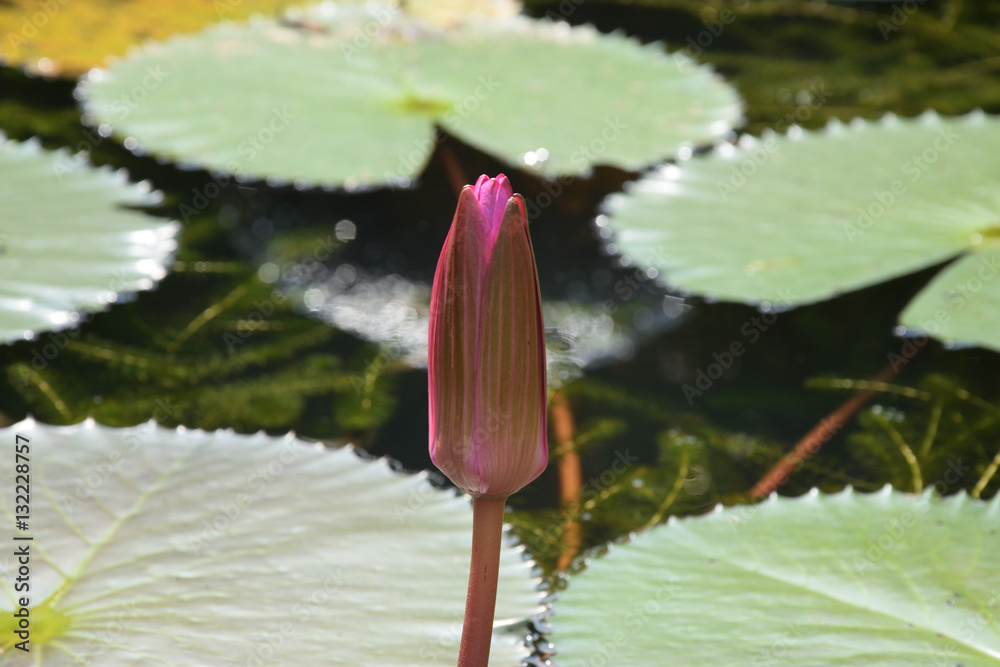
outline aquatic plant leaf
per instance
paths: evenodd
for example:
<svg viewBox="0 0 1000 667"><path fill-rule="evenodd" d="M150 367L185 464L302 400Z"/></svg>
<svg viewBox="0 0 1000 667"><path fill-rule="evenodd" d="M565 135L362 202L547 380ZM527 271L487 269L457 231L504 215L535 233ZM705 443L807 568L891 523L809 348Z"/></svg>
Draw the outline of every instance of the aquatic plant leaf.
<svg viewBox="0 0 1000 667"><path fill-rule="evenodd" d="M965 253L987 267L984 284L997 273L1000 198L996 188L996 157L1000 152L1000 119L979 113L951 119L929 113L907 121L890 115L879 122L831 123L825 130L807 133L795 128L785 136L744 137L737 147L726 143L705 156L663 167L607 201L608 224L615 232L616 249L641 264L658 268L667 284L714 299L789 307L818 301L924 269ZM953 319L943 338L1000 349L1000 328L976 325L972 308ZM1000 280L994 280L981 290L975 312L988 307L1000 293Z"/></svg>
<svg viewBox="0 0 1000 667"><path fill-rule="evenodd" d="M562 666L612 664L625 667L655 664L712 665L795 665L802 666L872 664L900 667L920 664L1000 665L1000 632L995 621L1000 598L1000 563L993 556L1000 543L1000 497L984 503L961 494L944 499L928 494L913 497L887 488L868 496L851 491L828 496L813 492L796 499L772 497L761 505L729 507L700 517L672 520L593 560L582 573L572 577L555 608L553 640Z"/></svg>
<svg viewBox="0 0 1000 667"><path fill-rule="evenodd" d="M741 104L735 90L715 77L707 66L699 65L682 54L665 55L662 45L641 46L619 33L603 35L588 27L567 28L565 24L519 20L503 26L480 27L414 43L411 49L397 51L400 67L411 66L414 86L452 100L452 107L437 119L445 131L514 165L548 176L584 173L598 163L634 171L672 156L679 148L708 142L728 131L741 120Z"/></svg>
<svg viewBox="0 0 1000 667"><path fill-rule="evenodd" d="M36 141L18 143L0 135L0 342L23 340L38 332L72 327L80 321L80 312L99 312L128 292L151 289L164 275L176 245L177 226L131 208L159 204L161 197L144 183L130 185L124 173L92 168L80 155L44 151Z"/></svg>
<svg viewBox="0 0 1000 667"><path fill-rule="evenodd" d="M393 473L385 461L364 461L351 448L329 449L294 438L157 428L152 422L127 429L110 429L90 421L67 427L47 426L28 420L0 431L0 437L13 450L15 441L29 444L31 503L28 529L31 572L31 653L12 649L15 558L7 548L1 559L0 665L212 665L299 664L454 665L464 605L472 516L468 499L433 487L425 476ZM541 609L538 583L520 549L509 545L503 549L492 665L513 667L528 653L506 629ZM0 514L14 532L14 494L0 497ZM13 483L15 458L11 450L0 468Z"/></svg>
<svg viewBox="0 0 1000 667"><path fill-rule="evenodd" d="M196 31L216 21L242 19L257 12L272 13L283 8L288 3L277 0L173 0L169 3L150 0L56 0L49 2L34 0L5 0L0 7L0 61L48 76L76 76L106 63L107 57L124 55L129 47L150 39L163 39L175 33Z"/></svg>
<svg viewBox="0 0 1000 667"><path fill-rule="evenodd" d="M996 239L984 244L975 252L959 258L936 275L932 280L910 303L900 316L901 325L915 332L923 332L950 343L958 343L1000 350L1000 263L1000 243Z"/></svg>
<svg viewBox="0 0 1000 667"><path fill-rule="evenodd" d="M435 126L510 163L547 176L585 173L596 163L636 169L671 156L683 145L709 142L727 132L742 116L736 91L684 55L667 56L660 45L643 46L621 35L601 35L594 30L517 17L489 22L467 21L448 30L437 29L389 4L325 5L290 13L283 22L256 18L244 24L221 24L198 34L149 45L103 71L92 72L78 91L93 124L105 123L131 147L191 165L254 179L351 189L389 184L407 185L421 173L437 142Z"/></svg>

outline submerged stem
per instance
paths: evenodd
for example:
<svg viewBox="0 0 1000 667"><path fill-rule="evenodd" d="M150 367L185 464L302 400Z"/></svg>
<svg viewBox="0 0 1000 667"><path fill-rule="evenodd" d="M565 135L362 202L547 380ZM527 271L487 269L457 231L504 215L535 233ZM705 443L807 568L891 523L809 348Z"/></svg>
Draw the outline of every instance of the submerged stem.
<svg viewBox="0 0 1000 667"><path fill-rule="evenodd" d="M999 451L990 464L988 465L986 470L973 489L970 495L974 498L979 499L982 492L1000 467L1000 453Z"/></svg>
<svg viewBox="0 0 1000 667"><path fill-rule="evenodd" d="M503 516L506 497L491 497L481 496L473 498L473 529L471 562L465 613L458 662L458 667L488 667L497 590L503 523Z"/></svg>
<svg viewBox="0 0 1000 667"><path fill-rule="evenodd" d="M562 546L556 568L561 571L568 567L579 551L581 542L581 527L576 519L580 514L580 506L582 486L582 467L580 457L574 443L575 425L572 412L564 393L556 390L553 394L550 404L554 434L558 445L557 458L560 483L560 498L565 520L562 536Z"/></svg>
<svg viewBox="0 0 1000 667"><path fill-rule="evenodd" d="M801 464L815 455L826 441L833 437L855 413L859 411L876 393L882 387L888 387L887 382L896 376L898 367L891 364L883 369L873 381L865 383L855 383L860 391L843 403L832 413L823 419L798 442L793 450L775 465L771 469L750 491L750 497L754 499L769 495L788 480Z"/></svg>

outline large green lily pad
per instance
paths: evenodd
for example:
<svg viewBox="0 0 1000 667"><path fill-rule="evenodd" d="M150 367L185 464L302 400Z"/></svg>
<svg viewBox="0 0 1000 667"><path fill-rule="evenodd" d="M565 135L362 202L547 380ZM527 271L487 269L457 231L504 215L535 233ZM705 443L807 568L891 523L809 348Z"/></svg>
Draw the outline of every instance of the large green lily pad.
<svg viewBox="0 0 1000 667"><path fill-rule="evenodd" d="M9 485L0 500L8 553L23 543L29 549L30 591L14 592L19 562L4 556L0 591L0 665L107 665L368 665L454 665L460 633L469 558L472 512L467 498L434 488L424 476L393 473L384 461L364 462L351 448L329 449L290 437L163 429L149 423L128 429L111 429L87 422L67 427L49 427L29 420L0 431L6 451L0 470ZM492 665L514 667L528 652L514 634L502 631L541 610L538 583L520 549L509 546L503 550ZM26 530L15 530L14 484L16 463L27 467L31 492ZM30 598L30 654L16 649L15 617L22 595ZM24 459L15 462L16 445L24 446ZM10 533L33 540L10 541Z"/></svg>
<svg viewBox="0 0 1000 667"><path fill-rule="evenodd" d="M625 194L615 195L607 203L609 223L614 230L619 251L660 270L666 282L693 293L723 300L791 306L814 302L920 270L964 254L968 258L938 279L902 316L904 326L923 329L944 340L1000 349L1000 327L993 326L1000 289L1000 219L997 172L1000 165L1000 119L979 113L950 119L929 113L915 119L884 118L881 122L833 123L820 132L792 131L786 136L743 137L738 146L722 145L707 155L664 167L635 183ZM975 272L980 277L970 285L968 300L955 297ZM948 322L932 327L934 318Z"/></svg>
<svg viewBox="0 0 1000 667"><path fill-rule="evenodd" d="M37 332L67 328L80 321L80 313L101 310L119 299L120 294L150 289L164 276L176 244L177 225L150 216L133 208L158 204L161 198L144 183L130 184L123 172L92 168L83 158L63 152L46 152L34 141L19 143L7 139L0 133L0 343L33 337Z"/></svg>
<svg viewBox="0 0 1000 667"><path fill-rule="evenodd" d="M621 667L675 664L689 667L727 665L792 665L802 667L871 665L909 667L917 664L978 666L1000 665L1000 561L994 556L1000 548L1000 499L978 502L963 494L944 499L928 494L913 496L886 489L866 496L849 491L834 495L809 494L797 499L773 497L761 505L734 507L660 526L592 561L584 572L572 578L555 610L553 638L562 666L614 665Z"/></svg>
<svg viewBox="0 0 1000 667"><path fill-rule="evenodd" d="M282 21L259 18L243 24L221 24L195 36L179 36L147 47L101 71L91 72L80 87L85 107L95 124L106 123L129 146L190 165L276 182L356 188L387 184L407 184L420 174L436 145L434 125L511 163L547 176L584 173L597 163L635 169L671 156L682 147L717 139L741 119L741 106L735 90L682 54L666 55L661 45L644 46L619 34L601 35L594 30L517 17L490 22L469 21L444 31L405 14L390 4L326 5L291 13Z"/></svg>

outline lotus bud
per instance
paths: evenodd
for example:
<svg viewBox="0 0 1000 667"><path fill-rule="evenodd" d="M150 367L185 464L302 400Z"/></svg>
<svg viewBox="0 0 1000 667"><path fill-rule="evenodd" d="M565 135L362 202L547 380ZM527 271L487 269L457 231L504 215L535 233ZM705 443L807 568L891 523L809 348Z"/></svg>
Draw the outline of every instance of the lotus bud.
<svg viewBox="0 0 1000 667"><path fill-rule="evenodd" d="M505 497L527 485L543 471L548 461L546 422L546 366L539 285L523 197L514 194L504 174L492 179L483 175L474 186L465 186L460 195L456 213L437 266L431 297L429 339L429 379L430 455L435 465L460 488L473 496Z"/></svg>

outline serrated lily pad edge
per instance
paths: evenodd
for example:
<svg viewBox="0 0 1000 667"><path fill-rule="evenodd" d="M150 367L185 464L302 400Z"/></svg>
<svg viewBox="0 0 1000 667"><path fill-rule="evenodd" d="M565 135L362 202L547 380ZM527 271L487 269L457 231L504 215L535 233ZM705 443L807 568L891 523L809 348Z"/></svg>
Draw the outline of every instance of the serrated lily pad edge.
<svg viewBox="0 0 1000 667"><path fill-rule="evenodd" d="M617 242L614 221L615 210L621 201L626 201L633 190L642 187L654 178L665 177L670 180L669 174L683 168L684 163L708 159L717 154L725 160L739 152L764 147L769 142L782 140L795 142L807 137L836 136L849 132L858 132L893 126L902 120L929 125L939 121L953 121L963 123L979 123L991 117L1000 121L1000 114L988 114L980 107L963 114L947 117L930 108L914 116L906 117L887 111L874 121L858 116L845 121L832 116L822 128L808 129L791 123L783 133L772 128L765 128L759 137L748 133L739 134L731 141L721 138L701 152L685 151L662 164L654 165L637 177L624 183L621 191L609 193L597 208L597 213L590 224L598 234L602 252L617 258L622 267L636 266L658 269L657 281L672 292L687 297L698 297L710 303L723 302L754 306L767 304L767 301L755 300L733 301L698 293L670 283L668 276L656 267L647 267L627 253L622 253ZM780 305L780 310L788 310L834 299L840 295L833 295L827 298L807 301L793 300ZM850 293L867 288L862 286L843 293ZM601 229L607 229L608 234L602 234ZM966 250L959 254L965 254L972 251Z"/></svg>
<svg viewBox="0 0 1000 667"><path fill-rule="evenodd" d="M760 502L729 505L718 503L705 512L681 517L671 515L662 523L640 532L633 531L607 543L590 548L577 556L567 570L575 575L586 570L592 561L605 558L618 547L625 546L653 531L666 529L675 524L709 519L717 520L724 515L733 515L736 523L749 521L763 508L780 503L801 502L815 502L819 499L840 499L858 496L865 498L887 498L895 494L912 500L916 505L965 503L970 501L991 505L1000 511L1000 492L989 499L975 499L963 489L951 495L939 495L934 484L917 494L899 490L887 483L879 489L869 492L859 491L849 484L837 492L823 493L817 486L798 496L781 496L774 490ZM572 576L569 581L572 586Z"/></svg>
<svg viewBox="0 0 1000 667"><path fill-rule="evenodd" d="M796 124L789 125L784 134L766 127L759 137L749 134L741 134L733 141L718 141L702 154L685 152L625 183L621 191L611 193L598 205L597 214L591 221L602 252L616 259L622 268L646 266L620 250L612 221L616 206L651 175L660 176L681 168L684 162L704 158L719 151L749 150L779 139L798 141L806 134L835 136L846 131L858 131L891 126L902 120L926 124L944 120L951 120L962 123L979 123L990 117L1000 120L1000 114L988 114L980 107L963 114L946 117L932 108L911 117L900 116L893 112L887 112L873 120L855 117L846 122L832 116L823 128L808 130ZM696 298L708 303L735 303L762 308L767 312L782 313L801 307L829 301L874 285L857 287L841 294L834 294L824 299L796 301L744 300L733 301L699 293L671 283L666 275L656 267L645 267L656 272L654 281L665 292L685 298ZM904 316L923 293L926 286L913 295L899 312L894 333L897 338L908 339L928 336L937 340L948 350L975 347L1000 353L1000 340L995 346L982 341L965 342L953 335L937 336L934 331L904 323ZM969 248L960 251L948 261L950 265L979 251ZM916 273L916 271L874 284L883 284L887 281ZM947 266L936 273L935 278L947 270Z"/></svg>
<svg viewBox="0 0 1000 667"><path fill-rule="evenodd" d="M282 435L272 435L261 429L252 433L240 433L231 428L208 430L180 425L174 428L162 426L153 419L128 427L113 427L100 424L92 416L71 424L48 424L29 415L17 422L0 427L0 431L12 433L34 431L39 427L71 436L82 429L102 429L119 432L126 437L144 438L140 433L151 430L177 434L198 434L208 437L220 435L240 437L262 437L274 443L293 442L300 446L317 450L342 450L352 453L361 464L378 466L392 476L416 478L423 481L437 493L448 494L453 499L467 499L471 509L471 498L458 488L449 484L444 476L432 469L416 470L406 469L401 462L386 455L376 456L351 442L332 442L301 436L291 429ZM520 644L526 653L521 664L531 664L532 656L539 656L545 660L550 654L545 633L549 627L548 620L553 614L553 603L557 596L549 591L540 567L531 555L526 545L520 542L516 536L513 524L505 521L503 525L503 546L516 552L530 573L530 581L535 585L536 597L534 614L521 618L494 619L493 628L494 642L499 636Z"/></svg>
<svg viewBox="0 0 1000 667"><path fill-rule="evenodd" d="M192 33L176 33L161 41L148 39L130 47L124 56L108 56L105 66L94 68L78 79L73 95L83 108L81 121L89 130L108 133L136 157L150 158L162 165L171 165L183 171L206 171L216 183L226 183L233 180L241 184L265 184L270 187L292 187L298 191L320 191L328 193L362 194L382 189L402 190L416 188L430 163L437 141L431 140L419 171L413 178L397 174L392 179L364 181L354 179L343 183L334 183L225 170L205 166L195 159L175 159L146 148L132 135L121 135L112 124L99 122L89 104L91 83L100 81L117 62L143 52L164 47L176 41L196 39L205 32L225 26L231 28L254 23L274 23L274 17L255 14L242 21L223 20ZM595 162L576 173L554 174L541 169L533 169L524 159L514 162L475 147L512 170L517 170L550 183L565 178L591 178L595 167L610 167L632 172L641 172L681 156L690 156L696 148L718 142L746 123L746 103L735 87L728 83L723 75L709 63L697 61L683 50L669 51L666 41L644 43L618 29L604 34L592 24L570 25L562 21L518 15L499 20L472 20L462 24L462 28L494 31L503 30L522 32L533 30L552 38L569 38L584 42L610 37L630 42L638 49L653 56L680 62L679 70L696 69L710 77L714 83L728 85L734 98L726 108L727 114L732 116L725 129L719 128L711 138L686 142L672 151L666 150L662 157L646 162ZM431 137L440 132L462 143L468 141L459 134L450 132L442 117L432 119L427 128ZM283 17L309 16L300 4L286 8ZM408 20L428 30L438 31L442 30L413 16L405 15ZM336 4L328 0L308 9ZM395 2L384 2L384 6L396 6Z"/></svg>
<svg viewBox="0 0 1000 667"><path fill-rule="evenodd" d="M114 305L126 303L136 298L139 292L152 291L169 272L179 246L179 233L182 227L179 222L150 216L150 231L167 236L171 240L160 248L157 257L144 258L156 261L163 271L159 276L148 275L143 278L126 283L113 275L108 281L121 283L120 289L106 291L93 301L83 303L59 313L60 321L53 322L48 327L24 332L21 337L6 338L0 339L0 345L21 341L36 341L40 334L76 329L80 327L96 314L108 311ZM0 150L12 149L18 152L34 155L50 154L55 160L66 160L66 170L92 170L97 177L109 179L123 186L117 204L124 207L149 207L161 205L164 200L164 192L153 188L149 180L134 182L129 180L129 172L123 168L115 168L109 165L95 166L89 162L89 151L73 152L66 147L51 151L45 149L39 137L35 136L21 142L10 138L0 129Z"/></svg>
<svg viewBox="0 0 1000 667"><path fill-rule="evenodd" d="M960 507L970 502L977 503L995 517L1000 516L1000 492L987 499L975 498L963 489L951 495L942 495L936 490L939 484L947 491L948 485L942 481L929 486L919 493L901 491L888 484L872 492L859 491L848 485L838 492L823 493L816 487L801 495L792 497L780 496L775 490L760 502L725 506L720 502L704 513L679 517L671 515L662 523L640 532L633 531L610 542L590 548L577 556L566 570L570 577L558 591L572 589L574 578L589 569L591 562L607 558L619 547L628 545L656 531L667 530L671 526L686 522L710 520L721 521L728 515L733 528L754 519L760 509L782 503L789 504L796 503L803 504L824 501L838 502L856 497L888 500L896 496L912 502L917 512L924 512L932 503L945 507ZM554 647L557 655L559 638L550 624L546 629L543 639ZM558 601L551 614L558 622L559 608ZM558 595L554 580L551 589L553 595Z"/></svg>

